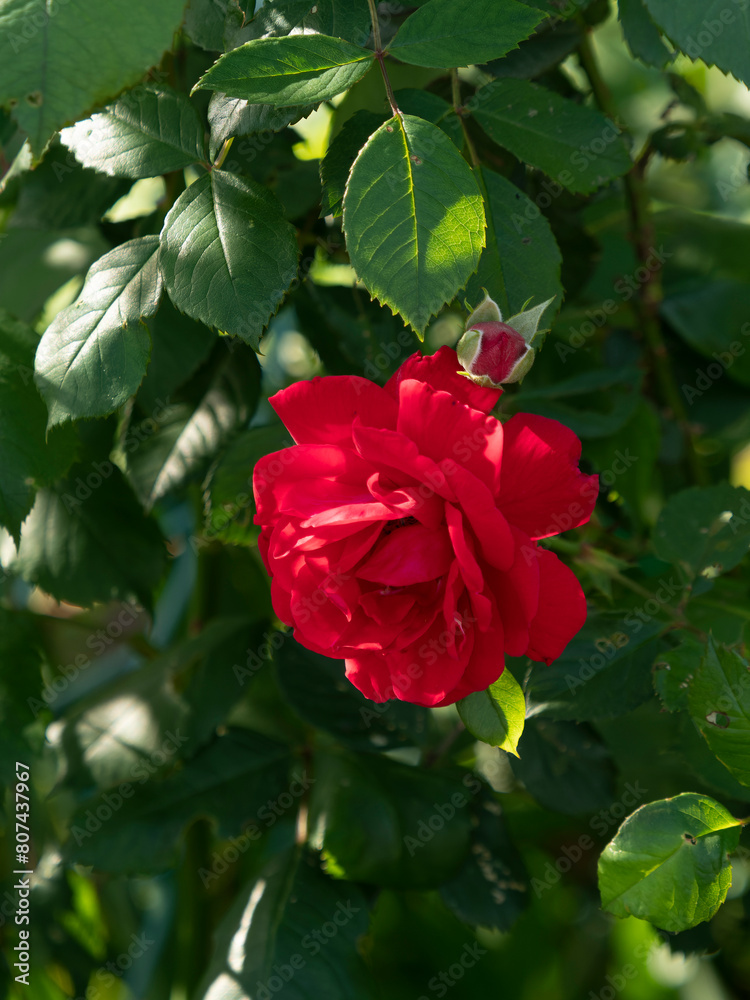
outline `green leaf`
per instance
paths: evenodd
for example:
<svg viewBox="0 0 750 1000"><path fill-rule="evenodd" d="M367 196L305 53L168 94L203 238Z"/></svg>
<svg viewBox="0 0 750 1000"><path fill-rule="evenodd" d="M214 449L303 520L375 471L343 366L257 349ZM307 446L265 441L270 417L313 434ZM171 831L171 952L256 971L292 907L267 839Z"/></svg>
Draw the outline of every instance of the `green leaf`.
<svg viewBox="0 0 750 1000"><path fill-rule="evenodd" d="M577 21L560 21L556 16L539 26L533 35L501 59L493 61L482 68L494 77L499 78L510 77L522 79L534 79L554 69L580 45L583 35L583 29Z"/></svg>
<svg viewBox="0 0 750 1000"><path fill-rule="evenodd" d="M731 883L731 867L727 854L738 847L741 823L712 798L694 793L685 793L672 798L650 803L641 807L626 819L599 859L599 885L604 909L621 917L631 915L648 920L663 930L675 932L685 930L711 918L724 900Z"/></svg>
<svg viewBox="0 0 750 1000"><path fill-rule="evenodd" d="M228 346L224 339L217 349L218 362L208 384L194 403L177 403L147 419L150 429L141 435L137 426L130 427L129 436L144 441L128 456L128 475L144 505L149 508L168 493L204 472L208 464L233 435L247 423L256 408L260 392L260 368L255 354L240 342Z"/></svg>
<svg viewBox="0 0 750 1000"><path fill-rule="evenodd" d="M312 109L311 105L278 109L268 104L252 104L242 99L227 97L224 93L216 92L211 95L208 110L208 119L211 132L210 141L210 157L215 158L225 140L230 137L247 135L258 132L276 132L306 116ZM260 150L266 144L261 141Z"/></svg>
<svg viewBox="0 0 750 1000"><path fill-rule="evenodd" d="M657 556L666 561L683 566L691 577L706 576L710 578L733 569L746 555L750 546L750 493L742 487L719 484L704 488L696 487L674 494L662 510L654 530L653 543Z"/></svg>
<svg viewBox="0 0 750 1000"><path fill-rule="evenodd" d="M471 103L472 112L483 129L499 144L530 165L542 170L570 191L586 193L627 172L632 164L622 136L613 122L597 111L580 105L538 85L524 80L504 79L495 81L478 90Z"/></svg>
<svg viewBox="0 0 750 1000"><path fill-rule="evenodd" d="M185 96L163 85L143 85L125 94L101 112L61 131L61 141L83 165L112 176L134 178L152 177L181 169L205 157L203 130L196 111Z"/></svg>
<svg viewBox="0 0 750 1000"><path fill-rule="evenodd" d="M498 304L505 317L520 311L532 297L535 303L554 297L555 301L549 306L542 324L546 327L559 307L563 294L560 278L561 255L548 221L533 202L506 178L486 168L481 168L481 178L485 186L488 229L486 248L481 257L477 273L471 278L467 287L467 296L470 301L479 301L484 288Z"/></svg>
<svg viewBox="0 0 750 1000"><path fill-rule="evenodd" d="M129 782L130 794L111 818L97 825L97 805L107 805L106 793L82 807L71 821L71 834L67 844L67 857L83 864L90 864L103 871L126 872L159 870L173 864L183 828L197 816L208 816L215 820L219 837L236 836L248 821L255 821L244 835L257 839L262 831L258 815L265 802L276 800L281 792L287 791L292 760L287 746L252 732L237 730L220 737L190 760L183 768L160 781L150 777L148 769L133 775L138 781ZM94 823L87 823L89 811L94 814ZM174 733L178 740L186 734Z"/></svg>
<svg viewBox="0 0 750 1000"><path fill-rule="evenodd" d="M146 607L150 607L152 592L162 577L166 564L166 551L163 538L154 522L146 518L119 470L109 461L78 464L73 467L65 478L56 482L54 488L39 491L33 508L22 528L20 548L14 568L29 582L35 584L59 600L86 607L98 602L135 597Z"/></svg>
<svg viewBox="0 0 750 1000"><path fill-rule="evenodd" d="M701 59L709 66L717 65L724 73L731 73L738 79L750 85L750 48L747 43L750 36L750 8L734 4L727 4L726 0L706 0L706 2L676 5L669 0L645 0L646 6L656 24L680 50L693 60Z"/></svg>
<svg viewBox="0 0 750 1000"><path fill-rule="evenodd" d="M568 722L556 722L545 719L529 718L520 742L520 757L510 759L513 773L540 804L554 811L574 815L596 811L611 804L614 794L614 766L609 752L591 729Z"/></svg>
<svg viewBox="0 0 750 1000"><path fill-rule="evenodd" d="M377 704L365 698L345 677L344 662L308 651L288 635L276 651L275 658L277 678L288 702L304 720L331 733L340 740L357 749L382 751L404 746L421 744L429 723L429 711L420 706L398 701Z"/></svg>
<svg viewBox="0 0 750 1000"><path fill-rule="evenodd" d="M403 62L413 65L448 69L486 62L503 56L531 34L534 29L544 18L543 14L513 0L506 0L501 4L493 0L462 0L460 5L451 0L430 0L407 18L388 47L388 52Z"/></svg>
<svg viewBox="0 0 750 1000"><path fill-rule="evenodd" d="M372 295L401 315L421 337L431 316L454 297L478 265L485 234L485 220L481 194L474 175L452 142L437 126L410 116L396 116L382 125L368 140L352 167L344 199L344 225L351 264Z"/></svg>
<svg viewBox="0 0 750 1000"><path fill-rule="evenodd" d="M429 91L410 88L402 88L395 92L397 105L404 114L423 119L440 127L459 149L463 149L464 141L462 124L452 105L442 98Z"/></svg>
<svg viewBox="0 0 750 1000"><path fill-rule="evenodd" d="M189 0L185 10L184 29L190 40L205 50L220 52L224 50L224 25L230 0Z"/></svg>
<svg viewBox="0 0 750 1000"><path fill-rule="evenodd" d="M323 191L321 216L332 214L335 218L343 214L343 202L347 181L353 164L358 154L374 131L378 129L386 117L367 110L358 110L345 123L328 148L325 156L320 163L320 174Z"/></svg>
<svg viewBox="0 0 750 1000"><path fill-rule="evenodd" d="M33 384L34 352L38 342L34 331L0 311L0 470L0 524L7 529L18 544L22 522L32 508L35 494L40 486L49 485L66 470L73 460L76 447L71 427L54 432L48 442L44 436L47 419L45 407Z"/></svg>
<svg viewBox="0 0 750 1000"><path fill-rule="evenodd" d="M40 156L48 140L57 129L128 86L135 84L145 71L159 62L164 51L171 47L173 36L181 21L184 0L167 0L155 5L145 0L137 0L126 7L109 8L94 0L52 0L44 7L39 9L27 0L7 0L0 11L0 104L13 103L13 116L27 132L34 156Z"/></svg>
<svg viewBox="0 0 750 1000"><path fill-rule="evenodd" d="M365 75L374 60L374 53L339 39L316 34L273 38L263 38L249 42L225 54L203 75L194 89L221 91L229 96L280 107L317 103L335 96L350 87Z"/></svg>
<svg viewBox="0 0 750 1000"><path fill-rule="evenodd" d="M713 753L741 784L750 787L750 667L738 653L716 645L711 637L704 658L689 688L688 701L690 715Z"/></svg>
<svg viewBox="0 0 750 1000"><path fill-rule="evenodd" d="M405 765L383 756L333 750L316 757L316 782L310 798L310 833L312 845L323 851L329 873L345 879L401 889L435 887L455 875L467 853L470 822L468 804L482 786L478 779L468 772L462 781L446 774Z"/></svg>
<svg viewBox="0 0 750 1000"><path fill-rule="evenodd" d="M206 534L229 544L255 544L259 531L253 524L255 509L252 480L254 467L259 459L265 455L286 448L294 443L281 422L267 426L253 428L238 435L220 456L210 471L206 481L205 496Z"/></svg>
<svg viewBox="0 0 750 1000"><path fill-rule="evenodd" d="M274 856L250 883L242 888L217 929L214 957L196 995L201 1000L218 998L263 997L279 981L278 970L282 970L291 985L278 994L279 999L310 1000L374 1000L373 980L359 952L358 942L368 929L367 903L360 889L352 884L337 884L322 874L316 859L291 848ZM329 938L322 935L329 924L337 929Z"/></svg>
<svg viewBox="0 0 750 1000"><path fill-rule="evenodd" d="M457 703L457 709L461 719L471 734L483 742L512 754L518 756L517 746L524 728L526 710L525 697L522 689L510 671L506 667L498 680L484 691L471 694Z"/></svg>
<svg viewBox="0 0 750 1000"><path fill-rule="evenodd" d="M217 344L217 335L204 325L177 311L168 296L163 296L156 314L148 319L147 324L151 339L151 353L147 371L136 397L137 402L149 415L168 404L170 398L208 357Z"/></svg>
<svg viewBox="0 0 750 1000"><path fill-rule="evenodd" d="M264 328L278 307L296 274L298 253L294 229L284 220L280 204L266 189L248 178L215 169L196 181L181 195L166 217L161 236L160 265L171 300L181 311L213 328L239 336L255 349L258 345Z"/></svg>
<svg viewBox="0 0 750 1000"><path fill-rule="evenodd" d="M653 666L653 676L654 688L665 708L671 712L687 710L690 686L700 666L706 646L689 633L683 633L679 646L659 655Z"/></svg>
<svg viewBox="0 0 750 1000"><path fill-rule="evenodd" d="M59 313L44 333L36 353L35 382L49 409L48 427L71 420L108 415L135 393L146 371L151 347L148 330L139 320L156 312L161 294L162 282L157 265L158 237L146 236L126 243L105 255L89 270L84 286L77 301Z"/></svg>
<svg viewBox="0 0 750 1000"><path fill-rule="evenodd" d="M711 363L692 370L689 378L680 388L685 402L690 406L725 375L745 386L750 386L750 354L746 340L747 318L750 313L750 291L746 282L713 276L691 287L672 292L666 297L661 306L661 314L689 345L701 354L710 359Z"/></svg>
<svg viewBox="0 0 750 1000"><path fill-rule="evenodd" d="M591 613L584 627L568 645L562 655L551 665L532 663L526 685L529 716L540 713L549 718L584 721L616 717L634 709L653 696L651 670L657 651L658 636L665 629L665 622L639 608L632 611ZM657 605L669 602L669 596L680 592L681 588L672 577L663 581L666 601L653 600Z"/></svg>
<svg viewBox="0 0 750 1000"><path fill-rule="evenodd" d="M645 0L618 0L618 13L625 39L634 57L640 59L648 65L663 69L671 61L672 57L647 9Z"/></svg>
<svg viewBox="0 0 750 1000"><path fill-rule="evenodd" d="M475 806L476 825L472 832L469 856L456 877L440 887L439 892L444 902L464 923L491 928L507 932L529 903L528 880L524 864L507 831L503 818L503 810L496 796L488 789L484 788Z"/></svg>
<svg viewBox="0 0 750 1000"><path fill-rule="evenodd" d="M340 39L362 46L367 42L371 32L371 19L367 0L323 0L313 3L308 0L274 0L274 2L264 4L251 20L238 32L238 38L232 40L235 44L261 38L318 34Z"/></svg>

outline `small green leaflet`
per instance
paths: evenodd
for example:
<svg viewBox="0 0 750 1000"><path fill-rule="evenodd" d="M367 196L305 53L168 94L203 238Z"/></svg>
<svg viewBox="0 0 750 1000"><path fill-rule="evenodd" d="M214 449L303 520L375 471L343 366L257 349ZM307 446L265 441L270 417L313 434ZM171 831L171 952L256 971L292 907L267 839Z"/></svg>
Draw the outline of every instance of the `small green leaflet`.
<svg viewBox="0 0 750 1000"><path fill-rule="evenodd" d="M145 373L150 351L150 336L141 318L153 315L158 307L162 284L157 265L158 237L148 236L125 243L101 257L90 269L78 300L58 314L43 335L36 353L35 382L48 407L48 428L69 420L107 415L127 400L137 389Z"/></svg>
<svg viewBox="0 0 750 1000"><path fill-rule="evenodd" d="M750 669L746 661L734 651L717 646L711 637L702 662L689 688L688 706L691 717L713 753L741 784L750 786Z"/></svg>
<svg viewBox="0 0 750 1000"><path fill-rule="evenodd" d="M0 104L14 103L14 118L27 133L34 156L38 159L55 131L138 81L146 70L159 63L165 50L169 49L183 15L184 0L134 0L127 4L103 4L98 0L49 0L38 6L26 0L5 0L0 6Z"/></svg>
<svg viewBox="0 0 750 1000"><path fill-rule="evenodd" d="M672 57L647 9L643 0L618 0L618 14L625 39L633 55L647 64L662 69L671 61Z"/></svg>
<svg viewBox="0 0 750 1000"><path fill-rule="evenodd" d="M264 328L278 307L296 274L298 253L294 229L284 220L281 205L265 188L250 179L215 169L193 183L179 198L168 214L161 235L160 265L170 297L179 310L213 328L239 336L255 349L258 345Z"/></svg>
<svg viewBox="0 0 750 1000"><path fill-rule="evenodd" d="M409 16L388 48L389 54L404 62L414 65L447 69L487 62L501 57L527 38L544 18L544 14L513 0L463 0L459 5L453 0L431 0Z"/></svg>
<svg viewBox="0 0 750 1000"><path fill-rule="evenodd" d="M351 170L344 198L344 227L351 264L371 294L399 314L421 337L431 317L457 294L477 267L485 240L485 216L481 193L472 171L449 138L437 126L405 114L389 119L372 135L359 154Z"/></svg>
<svg viewBox="0 0 750 1000"><path fill-rule="evenodd" d="M367 72L374 59L372 52L338 39L322 35L296 35L280 38L264 38L249 42L225 54L201 78L195 88L220 91L231 97L283 107L320 102L347 90Z"/></svg>
<svg viewBox="0 0 750 1000"><path fill-rule="evenodd" d="M631 915L647 920L663 930L677 932L688 929L712 917L724 900L731 883L731 866L727 854L737 848L742 824L714 799L695 793L684 793L672 798L650 803L640 808L627 818L601 855L598 866L599 884L603 908L621 917Z"/></svg>
<svg viewBox="0 0 750 1000"><path fill-rule="evenodd" d="M113 105L61 132L61 142L74 153L77 160L85 166L113 176L135 178L156 176L183 168L205 157L203 128L193 107L185 96L165 87L147 85L135 89L121 96Z"/></svg>
<svg viewBox="0 0 750 1000"><path fill-rule="evenodd" d="M524 728L526 709L524 693L510 670L506 668L498 680L484 691L472 693L457 703L457 709L460 717L471 734L481 741L519 757L517 747Z"/></svg>
<svg viewBox="0 0 750 1000"><path fill-rule="evenodd" d="M477 92L471 103L471 110L482 128L499 144L530 165L542 170L570 191L588 193L606 182L627 172L632 164L627 148L619 131L612 121L593 109L579 105L537 84L523 80L506 78L491 82Z"/></svg>
<svg viewBox="0 0 750 1000"><path fill-rule="evenodd" d="M734 0L731 4L724 0L703 0L703 2L675 3L671 0L644 0L654 21L677 47L693 60L701 59L709 65L715 65L726 73L731 73L738 79L750 85L750 47L747 42L750 37L750 7Z"/></svg>

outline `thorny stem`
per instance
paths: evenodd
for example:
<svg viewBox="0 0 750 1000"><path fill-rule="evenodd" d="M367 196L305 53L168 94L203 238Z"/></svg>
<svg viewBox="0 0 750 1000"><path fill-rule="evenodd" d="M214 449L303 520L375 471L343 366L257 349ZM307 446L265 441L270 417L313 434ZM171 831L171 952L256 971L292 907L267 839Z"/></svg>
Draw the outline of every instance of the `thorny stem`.
<svg viewBox="0 0 750 1000"><path fill-rule="evenodd" d="M375 48L375 55L377 59L381 70L390 106L394 116L401 115L400 109L398 107L385 64L377 9L376 0L368 0L373 28L373 37Z"/></svg>
<svg viewBox="0 0 750 1000"><path fill-rule="evenodd" d="M475 168L480 168L480 163L469 132L465 118L465 110L461 102L460 83L458 75L458 71L455 69L451 71L452 97L454 110L461 123L462 130L464 138L472 163ZM483 192L487 201L486 192Z"/></svg>
<svg viewBox="0 0 750 1000"><path fill-rule="evenodd" d="M671 367L659 317L659 307L662 300L662 290L659 272L646 268L648 276L640 286L634 304L651 358L662 397L681 427L685 443L687 458L694 481L699 485L707 485L708 477L696 448L686 409ZM650 214L649 197L645 182L645 172L650 154L648 149L636 161L623 179L624 183L630 224L630 237L638 262L646 265L653 251L654 227ZM590 83L594 97L602 111L615 121L618 115L609 90L600 72L590 40L590 29L586 29L578 50L581 65Z"/></svg>

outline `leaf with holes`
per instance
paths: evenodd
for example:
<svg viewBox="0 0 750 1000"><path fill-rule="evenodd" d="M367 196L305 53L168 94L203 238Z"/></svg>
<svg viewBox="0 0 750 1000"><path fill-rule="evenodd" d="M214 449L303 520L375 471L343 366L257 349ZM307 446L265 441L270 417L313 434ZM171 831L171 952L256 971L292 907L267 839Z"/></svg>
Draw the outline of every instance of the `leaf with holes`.
<svg viewBox="0 0 750 1000"><path fill-rule="evenodd" d="M504 0L503 4L494 0L463 0L459 5L453 0L431 0L408 17L388 47L388 52L401 61L412 65L450 69L500 58L529 36L544 17L542 13L514 0Z"/></svg>
<svg viewBox="0 0 750 1000"><path fill-rule="evenodd" d="M689 688L688 706L691 717L713 753L741 784L750 786L750 667L738 653L718 645L710 638L703 660Z"/></svg>
<svg viewBox="0 0 750 1000"><path fill-rule="evenodd" d="M600 857L598 868L600 892L604 909L621 917L632 915L649 921L662 930L676 932L685 930L711 918L724 900L731 883L731 866L727 854L737 848L742 824L717 802L706 796L694 793L685 793L672 798L650 803L640 808L627 818Z"/></svg>
<svg viewBox="0 0 750 1000"><path fill-rule="evenodd" d="M372 295L398 313L422 336L431 316L456 295L477 267L485 237L485 217L481 193L473 173L449 138L437 126L406 114L389 119L369 138L352 167L344 198L344 227L351 264Z"/></svg>
<svg viewBox="0 0 750 1000"><path fill-rule="evenodd" d="M102 111L61 131L61 141L83 165L112 176L134 178L152 177L181 169L205 157L203 128L193 107L185 96L164 86L147 85L139 87L123 95Z"/></svg>
<svg viewBox="0 0 750 1000"><path fill-rule="evenodd" d="M48 428L69 420L107 415L127 400L137 389L146 371L151 343L147 328L140 321L156 312L161 294L162 282L157 265L158 237L146 236L123 244L100 258L90 269L78 300L58 314L43 335L36 353L35 382L48 407Z"/></svg>
<svg viewBox="0 0 750 1000"><path fill-rule="evenodd" d="M284 219L281 205L266 189L248 178L215 169L193 183L179 198L166 217L161 236L160 265L170 297L179 310L213 328L238 336L256 349L264 328L278 307L296 274L298 252L294 229Z"/></svg>
<svg viewBox="0 0 750 1000"><path fill-rule="evenodd" d="M98 0L49 0L40 6L25 0L6 0L0 7L0 104L13 104L13 115L21 127L27 131L34 156L40 156L53 132L139 80L147 69L159 63L165 50L169 49L182 18L184 0L161 0L157 5L148 0L135 0L127 5L103 4Z"/></svg>
<svg viewBox="0 0 750 1000"><path fill-rule="evenodd" d="M570 191L587 193L628 171L632 164L627 148L619 131L612 121L597 111L577 104L535 83L508 78L494 81L477 91L472 101L472 112L483 129L500 145L528 164L543 171Z"/></svg>
<svg viewBox="0 0 750 1000"><path fill-rule="evenodd" d="M517 747L524 728L526 709L524 693L511 672L506 667L498 680L484 691L472 693L457 703L457 709L461 719L471 734L481 741L519 757Z"/></svg>
<svg viewBox="0 0 750 1000"><path fill-rule="evenodd" d="M654 688L665 708L671 712L687 710L690 686L699 668L706 649L705 644L700 642L690 633L684 632L680 644L675 648L661 654L657 657L652 670Z"/></svg>
<svg viewBox="0 0 750 1000"><path fill-rule="evenodd" d="M316 103L333 97L346 90L364 76L375 58L372 52L339 39L317 34L258 39L248 42L226 53L202 76L194 90L203 89L218 91L253 102L281 107Z"/></svg>
<svg viewBox="0 0 750 1000"><path fill-rule="evenodd" d="M733 569L744 557L750 548L750 493L742 487L732 487L726 483L713 486L691 488L672 495L662 510L654 530L653 541L655 552L663 560L684 566L691 576L705 575L710 578Z"/></svg>

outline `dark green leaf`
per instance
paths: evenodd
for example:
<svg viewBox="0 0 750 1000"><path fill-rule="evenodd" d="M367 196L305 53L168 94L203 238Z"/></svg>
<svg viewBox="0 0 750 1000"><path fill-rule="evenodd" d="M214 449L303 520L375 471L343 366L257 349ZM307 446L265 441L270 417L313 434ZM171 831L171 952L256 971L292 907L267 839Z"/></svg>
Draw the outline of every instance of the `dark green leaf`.
<svg viewBox="0 0 750 1000"><path fill-rule="evenodd" d="M399 60L414 65L447 69L487 61L501 57L530 35L543 18L542 14L514 0L505 0L501 5L494 0L463 0L459 6L452 0L431 0L408 17L387 50Z"/></svg>
<svg viewBox="0 0 750 1000"><path fill-rule="evenodd" d="M338 877L402 889L435 887L455 875L467 852L470 821L468 805L472 797L483 786L468 772L462 781L442 773L408 766L378 755L355 755L341 751L318 755L310 804L311 843L322 851L330 873Z"/></svg>
<svg viewBox="0 0 750 1000"><path fill-rule="evenodd" d="M249 179L215 169L193 183L179 198L168 214L161 235L160 265L169 294L177 308L213 328L239 336L256 349L264 328L282 300L296 273L298 252L293 228L283 220L281 206L266 189Z"/></svg>
<svg viewBox="0 0 750 1000"><path fill-rule="evenodd" d="M343 661L330 658L306 650L290 636L285 637L275 654L277 674L281 688L290 704L306 721L331 733L340 740L358 749L383 750L422 743L429 723L429 712L421 706L395 701L378 704L368 700L345 678Z"/></svg>
<svg viewBox="0 0 750 1000"><path fill-rule="evenodd" d="M665 708L671 712L688 710L689 688L701 663L706 646L689 633L683 633L679 646L666 652L660 654L654 664L653 671L654 687Z"/></svg>
<svg viewBox="0 0 750 1000"><path fill-rule="evenodd" d="M195 110L185 96L164 86L143 85L125 94L102 111L61 131L61 140L84 166L118 177L138 178L156 176L183 168L205 157L203 130Z"/></svg>
<svg viewBox="0 0 750 1000"><path fill-rule="evenodd" d="M714 754L741 784L750 786L750 668L744 659L735 652L716 645L710 640L702 662L689 688L688 699L690 715Z"/></svg>
<svg viewBox="0 0 750 1000"><path fill-rule="evenodd" d="M101 870L118 872L159 870L173 863L183 828L196 816L208 816L216 821L219 837L236 836L248 822L253 821L244 836L258 840L262 831L258 815L266 801L275 799L288 788L289 772L292 761L287 747L255 733L237 730L221 737L193 758L189 764L160 781L145 771L143 779L130 783L130 793L110 818L100 823L97 819L97 806L107 806L107 795L121 794L115 790L91 801L73 817L67 848L68 857L84 864L92 864ZM175 733L178 740L190 734Z"/></svg>
<svg viewBox="0 0 750 1000"><path fill-rule="evenodd" d="M438 127L409 115L390 119L371 136L352 167L344 200L344 225L351 264L372 295L397 312L422 336L431 316L452 299L477 267L485 235L485 220L481 196L475 177L452 142Z"/></svg>
<svg viewBox="0 0 750 1000"><path fill-rule="evenodd" d="M478 822L471 835L470 855L456 877L440 887L440 895L448 907L465 923L493 928L504 932L508 931L528 903L528 880L523 861L508 835L504 822L502 809L495 795L485 788L475 806Z"/></svg>
<svg viewBox="0 0 750 1000"><path fill-rule="evenodd" d="M618 12L625 39L634 57L640 59L648 65L662 69L670 62L672 57L646 7L645 0L618 0Z"/></svg>
<svg viewBox="0 0 750 1000"><path fill-rule="evenodd" d="M197 45L206 50L220 52L224 50L224 26L227 10L230 6L229 0L189 0L185 10L184 30L190 39Z"/></svg>
<svg viewBox="0 0 750 1000"><path fill-rule="evenodd" d="M264 4L253 18L240 31L237 38L232 39L235 45L254 39L295 35L319 34L342 39L357 45L364 46L371 32L371 20L367 0L323 0L313 3L308 0L274 0L274 2Z"/></svg>
<svg viewBox="0 0 750 1000"><path fill-rule="evenodd" d="M560 21L555 18L549 22L544 22L530 38L520 43L518 49L513 50L501 59L493 61L484 68L496 78L511 77L523 79L533 79L553 69L573 51L579 46L582 38L582 27L575 21Z"/></svg>
<svg viewBox="0 0 750 1000"><path fill-rule="evenodd" d="M470 107L478 122L496 142L530 165L541 169L564 187L575 192L589 192L630 170L631 160L619 130L612 122L597 111L580 105L536 84L521 80L505 79L495 81L480 89L470 103Z"/></svg>
<svg viewBox="0 0 750 1000"><path fill-rule="evenodd" d="M367 72L374 58L373 53L344 41L323 35L314 34L274 38L263 38L246 43L222 56L200 80L195 89L205 89L217 91L253 102L282 107L316 103L331 98L352 86Z"/></svg>
<svg viewBox="0 0 750 1000"><path fill-rule="evenodd" d="M76 447L72 429L64 428L53 432L48 442L45 436L47 418L44 405L33 384L33 367L37 338L31 329L0 312L0 470L0 525L8 529L18 543L22 522L31 509L36 491L40 486L49 485L68 468L74 458Z"/></svg>
<svg viewBox="0 0 750 1000"><path fill-rule="evenodd" d="M175 404L149 420L156 419L157 427L146 434L147 440L132 452L128 460L128 474L144 504L148 507L191 478L203 473L207 465L232 436L246 424L257 406L260 389L260 369L255 354L241 343L236 343L219 348L220 361L205 391L195 404ZM131 428L133 436L138 439L137 428Z"/></svg>
<svg viewBox="0 0 750 1000"><path fill-rule="evenodd" d="M208 119L211 131L210 144L210 151L212 158L216 157L224 141L230 137L257 133L276 132L306 116L313 109L310 105L278 109L266 104L253 104L238 98L231 98L220 92L216 92L211 95L208 110Z"/></svg>
<svg viewBox="0 0 750 1000"><path fill-rule="evenodd" d="M599 859L599 885L604 909L622 917L633 915L650 921L658 927L673 932L685 930L711 918L724 900L731 883L731 866L727 854L738 846L741 823L716 801L695 793L684 793L673 798L650 803L638 809L622 825Z"/></svg>
<svg viewBox="0 0 750 1000"><path fill-rule="evenodd" d="M134 596L148 608L151 604L151 596L165 569L166 551L163 538L153 521L147 520L119 470L109 461L78 464L52 489L40 491L33 508L23 526L16 567L22 576L59 600L83 606L115 599L125 599Z"/></svg>
<svg viewBox="0 0 750 1000"><path fill-rule="evenodd" d="M357 944L368 928L368 910L362 891L353 884L336 884L322 874L315 859L300 855L299 849L290 849L273 857L253 881L240 892L218 928L215 955L196 996L203 1000L213 1000L217 997L264 997L266 992L283 1000L372 1000L374 993L372 978L359 953ZM337 929L330 937L324 934L329 925ZM278 993L272 987L286 981Z"/></svg>
<svg viewBox="0 0 750 1000"><path fill-rule="evenodd" d="M14 103L13 116L28 133L34 156L39 156L53 133L65 124L138 80L147 69L159 62L181 21L184 0L166 0L155 5L145 0L137 0L126 7L109 8L93 0L75 0L55 6L53 10L31 8L26 0L8 0L0 13L0 104Z"/></svg>
<svg viewBox="0 0 750 1000"><path fill-rule="evenodd" d="M156 313L163 286L157 265L158 237L147 236L126 243L102 257L88 272L84 286L77 301L59 313L45 332L37 350L35 381L48 406L50 427L68 420L107 415L127 400L137 389L146 370L151 346L148 330L139 320Z"/></svg>
<svg viewBox="0 0 750 1000"><path fill-rule="evenodd" d="M561 255L548 221L535 204L514 185L494 171L484 168L480 172L486 191L486 203L488 227L487 246L482 255L477 273L471 278L467 287L467 296L473 303L482 299L482 289L486 289L506 317L521 311L532 297L534 306L551 298L556 299L548 308L541 325L545 328L559 308L563 294L560 278Z"/></svg>
<svg viewBox="0 0 750 1000"><path fill-rule="evenodd" d="M741 487L731 487L727 483L703 488L695 487L673 495L662 510L654 530L653 543L657 555L666 561L683 566L692 577L705 576L712 577L731 570L743 559L750 547L750 492Z"/></svg>
<svg viewBox="0 0 750 1000"><path fill-rule="evenodd" d="M452 105L442 98L429 91L406 88L397 90L395 97L398 105L403 113L431 122L441 128L460 150L464 143L462 124Z"/></svg>
<svg viewBox="0 0 750 1000"><path fill-rule="evenodd" d="M623 613L613 612L590 614L587 623L552 665L532 663L526 687L530 713L542 713L550 718L584 720L612 717L626 713L653 696L650 671L657 651L657 637L664 628L664 623L642 608ZM654 597L653 602L658 608L681 590L672 577L654 592L666 596L663 601Z"/></svg>
<svg viewBox="0 0 750 1000"><path fill-rule="evenodd" d="M320 215L332 214L335 218L343 214L343 200L347 182L351 168L358 154L369 138L382 124L385 117L366 110L359 110L345 122L341 130L333 140L320 164L320 175L323 188L323 200Z"/></svg>
<svg viewBox="0 0 750 1000"><path fill-rule="evenodd" d="M537 801L548 809L573 815L592 812L610 805L614 796L614 768L609 752L590 729L570 723L531 718L527 722L519 747L520 758L511 758L512 771Z"/></svg>
<svg viewBox="0 0 750 1000"><path fill-rule="evenodd" d="M736 4L728 5L725 0L707 0L707 2L675 5L669 0L645 0L646 6L656 24L680 50L693 60L701 59L710 66L715 65L746 83L750 83L750 49L747 42L750 37L750 8Z"/></svg>
<svg viewBox="0 0 750 1000"><path fill-rule="evenodd" d="M498 680L484 691L472 693L457 703L457 710L462 721L471 734L483 742L512 754L518 756L517 746L523 732L526 712L525 696L522 689L509 670L505 669Z"/></svg>

